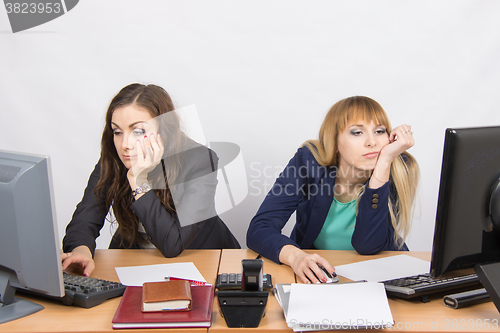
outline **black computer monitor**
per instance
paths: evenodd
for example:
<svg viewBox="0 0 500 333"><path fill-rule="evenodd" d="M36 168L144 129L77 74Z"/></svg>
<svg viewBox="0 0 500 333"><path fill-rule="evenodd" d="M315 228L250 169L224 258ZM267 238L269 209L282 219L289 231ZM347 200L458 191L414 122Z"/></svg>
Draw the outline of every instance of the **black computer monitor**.
<svg viewBox="0 0 500 333"><path fill-rule="evenodd" d="M51 175L50 162L48 157L4 151L0 151L0 323L19 318L43 309L43 306L14 296L16 288L26 289L37 293L55 296L64 296L64 288L55 214Z"/></svg>
<svg viewBox="0 0 500 333"><path fill-rule="evenodd" d="M500 262L500 188L499 184L500 176L500 127L484 127L480 128L459 128L446 130L442 166L431 266L430 274L435 278L447 272L473 267L477 264Z"/></svg>

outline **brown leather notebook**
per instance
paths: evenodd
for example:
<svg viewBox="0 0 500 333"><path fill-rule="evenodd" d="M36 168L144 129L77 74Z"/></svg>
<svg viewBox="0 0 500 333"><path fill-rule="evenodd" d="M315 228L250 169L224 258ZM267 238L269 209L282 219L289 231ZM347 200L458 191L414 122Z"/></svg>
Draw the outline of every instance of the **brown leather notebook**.
<svg viewBox="0 0 500 333"><path fill-rule="evenodd" d="M145 312L168 311L186 311L191 310L192 303L191 288L190 282L185 280L172 280L174 281L151 282L147 282L143 284L142 295L142 311Z"/></svg>

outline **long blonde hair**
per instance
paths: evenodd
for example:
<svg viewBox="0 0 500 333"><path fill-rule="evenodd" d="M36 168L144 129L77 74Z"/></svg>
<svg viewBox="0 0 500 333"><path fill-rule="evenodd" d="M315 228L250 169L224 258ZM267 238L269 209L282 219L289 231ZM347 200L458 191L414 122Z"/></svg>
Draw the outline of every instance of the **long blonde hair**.
<svg viewBox="0 0 500 333"><path fill-rule="evenodd" d="M385 126L388 134L393 130L387 115L379 103L370 98L362 96L354 96L342 100L334 104L327 113L319 131L319 138L315 140L308 140L304 144L311 152L321 166L338 166L339 159L338 148L338 137L347 127L351 122L363 121L368 123L372 121L376 124L381 124ZM395 231L395 240L397 247L401 248L410 230L413 211L419 179L419 167L415 158L407 151L395 158L391 165L391 191L397 195L389 199L389 209L392 225ZM364 192L364 186L359 193L358 200Z"/></svg>

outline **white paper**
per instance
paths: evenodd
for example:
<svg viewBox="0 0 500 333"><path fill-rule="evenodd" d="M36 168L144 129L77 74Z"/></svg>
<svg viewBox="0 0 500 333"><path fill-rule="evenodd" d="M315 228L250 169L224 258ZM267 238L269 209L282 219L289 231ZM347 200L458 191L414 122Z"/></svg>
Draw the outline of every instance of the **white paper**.
<svg viewBox="0 0 500 333"><path fill-rule="evenodd" d="M185 262L181 263L162 264L141 266L121 267L116 267L115 269L121 283L128 286L142 286L144 282L150 282L165 281L166 276L186 279L207 282L192 262Z"/></svg>
<svg viewBox="0 0 500 333"><path fill-rule="evenodd" d="M287 315L288 311L290 294L291 286L290 284L276 284L275 291L275 296L278 302L284 313L285 319L287 319Z"/></svg>
<svg viewBox="0 0 500 333"><path fill-rule="evenodd" d="M404 277L422 274L429 273L430 269L430 262L407 255L403 254L394 256L376 259L338 266L334 267L337 274L355 281L364 280L371 282L380 282Z"/></svg>
<svg viewBox="0 0 500 333"><path fill-rule="evenodd" d="M295 331L354 329L363 328L372 329L392 327L394 322L385 291L384 285L380 283L353 283L320 285L292 284L291 288L287 318L287 325Z"/></svg>

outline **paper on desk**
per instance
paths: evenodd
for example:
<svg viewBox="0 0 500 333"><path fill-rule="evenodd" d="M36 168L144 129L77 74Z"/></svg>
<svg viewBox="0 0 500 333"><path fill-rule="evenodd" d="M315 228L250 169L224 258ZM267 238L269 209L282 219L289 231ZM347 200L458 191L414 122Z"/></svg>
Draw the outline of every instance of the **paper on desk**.
<svg viewBox="0 0 500 333"><path fill-rule="evenodd" d="M387 298L384 285L380 283L369 283L321 284L308 285L304 284L291 284L288 312L286 317L287 325L295 331L331 330L342 329L358 329L389 328L393 326L394 322Z"/></svg>
<svg viewBox="0 0 500 333"><path fill-rule="evenodd" d="M430 269L430 263L427 261L403 254L384 258L370 260L349 264L337 266L335 268L337 274L352 280L365 280L369 282L380 282L415 275L429 273Z"/></svg>
<svg viewBox="0 0 500 333"><path fill-rule="evenodd" d="M291 288L291 284L276 284L275 293L274 293L276 298L284 313L285 319L287 318L288 309L289 305L290 292Z"/></svg>
<svg viewBox="0 0 500 333"><path fill-rule="evenodd" d="M140 266L122 267L114 267L121 283L128 286L142 286L144 282L148 282L165 281L165 277L168 276L207 282L192 262L186 262L182 263L161 264Z"/></svg>

